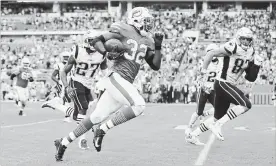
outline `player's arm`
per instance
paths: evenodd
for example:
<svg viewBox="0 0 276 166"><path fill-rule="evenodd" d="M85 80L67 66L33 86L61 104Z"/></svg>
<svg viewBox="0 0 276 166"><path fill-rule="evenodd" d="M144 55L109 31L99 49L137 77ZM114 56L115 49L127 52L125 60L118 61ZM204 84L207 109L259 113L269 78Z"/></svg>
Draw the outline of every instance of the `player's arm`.
<svg viewBox="0 0 276 166"><path fill-rule="evenodd" d="M13 80L20 72L20 68L18 67L12 71L10 75L10 79Z"/></svg>
<svg viewBox="0 0 276 166"><path fill-rule="evenodd" d="M237 48L237 44L234 42L230 41L226 43L217 49L214 49L207 52L205 56L202 69L204 72L204 70L206 71L209 65L213 58L214 57L220 57L231 56L231 55L236 53Z"/></svg>
<svg viewBox="0 0 276 166"><path fill-rule="evenodd" d="M145 58L146 61L152 69L156 71L160 69L162 57L161 50L163 38L163 34L161 33L155 33L154 39L155 43L155 50L150 50L152 49L148 48Z"/></svg>
<svg viewBox="0 0 276 166"><path fill-rule="evenodd" d="M254 51L253 55L254 53L253 57L254 55L254 60L249 62L248 66L245 70L246 74L245 77L248 81L253 82L257 79L260 67L264 59L261 55L256 55Z"/></svg>
<svg viewBox="0 0 276 166"><path fill-rule="evenodd" d="M54 70L52 74L51 79L58 84L59 81L56 76L59 74L59 67L57 63L54 68Z"/></svg>
<svg viewBox="0 0 276 166"><path fill-rule="evenodd" d="M111 29L110 31L103 34L99 36L92 40L91 45L100 53L105 56L106 56L107 52L107 51L104 46L104 43L109 40L112 39L120 39L121 37L120 32L115 29Z"/></svg>
<svg viewBox="0 0 276 166"><path fill-rule="evenodd" d="M108 72L107 67L108 69L107 61L106 57L103 62L100 64L100 68L103 75L106 76Z"/></svg>
<svg viewBox="0 0 276 166"><path fill-rule="evenodd" d="M69 84L67 80L67 75L71 70L76 63L74 55L71 55L69 58L68 62L66 64L63 69L62 68L60 75L61 73L60 78L65 88L69 86Z"/></svg>
<svg viewBox="0 0 276 166"><path fill-rule="evenodd" d="M30 74L28 78L29 82L34 82L33 73L32 72L28 73Z"/></svg>

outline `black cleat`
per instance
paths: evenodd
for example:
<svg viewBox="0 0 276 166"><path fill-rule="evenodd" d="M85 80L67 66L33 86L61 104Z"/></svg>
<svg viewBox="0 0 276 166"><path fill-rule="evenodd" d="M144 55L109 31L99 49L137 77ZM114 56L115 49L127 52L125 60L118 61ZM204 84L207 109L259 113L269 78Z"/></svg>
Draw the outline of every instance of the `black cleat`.
<svg viewBox="0 0 276 166"><path fill-rule="evenodd" d="M19 112L19 116L23 116L23 111L21 109Z"/></svg>
<svg viewBox="0 0 276 166"><path fill-rule="evenodd" d="M55 140L54 143L56 147L56 156L55 154L56 161L64 161L62 159L65 151L67 147L61 144L62 140L62 137L61 139Z"/></svg>
<svg viewBox="0 0 276 166"><path fill-rule="evenodd" d="M99 127L95 129L94 134L93 142L94 146L97 151L98 152L102 151L101 150L102 141L105 134L105 132L101 129Z"/></svg>

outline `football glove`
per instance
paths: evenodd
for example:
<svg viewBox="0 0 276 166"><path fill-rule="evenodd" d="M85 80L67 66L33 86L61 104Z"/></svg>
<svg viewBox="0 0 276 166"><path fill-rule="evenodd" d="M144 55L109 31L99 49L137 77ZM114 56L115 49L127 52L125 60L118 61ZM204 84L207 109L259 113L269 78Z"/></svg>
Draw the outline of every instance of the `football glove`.
<svg viewBox="0 0 276 166"><path fill-rule="evenodd" d="M264 56L261 54L254 54L254 64L259 65L257 66L261 66L263 61L264 61Z"/></svg>
<svg viewBox="0 0 276 166"><path fill-rule="evenodd" d="M158 50L162 49L161 48L164 35L164 34L160 32L156 32L154 35L155 48Z"/></svg>

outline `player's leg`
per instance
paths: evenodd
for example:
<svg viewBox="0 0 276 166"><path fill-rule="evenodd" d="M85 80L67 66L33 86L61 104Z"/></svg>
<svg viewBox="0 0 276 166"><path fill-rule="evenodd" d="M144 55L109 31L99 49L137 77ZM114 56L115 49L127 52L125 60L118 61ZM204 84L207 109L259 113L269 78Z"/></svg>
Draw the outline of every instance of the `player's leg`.
<svg viewBox="0 0 276 166"><path fill-rule="evenodd" d="M221 82L220 85L227 93L231 103L235 104L237 106L232 107L231 109L227 111L227 114L220 118L218 118L217 124L221 126L223 125L230 120L232 120L237 117L251 109L252 105L248 98L247 98L241 90L234 86L229 83Z"/></svg>
<svg viewBox="0 0 276 166"><path fill-rule="evenodd" d="M214 115L214 111L215 111L214 107L215 103L215 92L213 89L210 94L208 96L208 100L213 107L212 107L207 110L203 112L203 116L206 117L207 116Z"/></svg>
<svg viewBox="0 0 276 166"><path fill-rule="evenodd" d="M17 93L18 99L17 97L18 101L19 111L19 116L25 116L26 114L25 115L24 111L28 98L28 90L27 88L17 87L16 86Z"/></svg>
<svg viewBox="0 0 276 166"><path fill-rule="evenodd" d="M90 93L90 89L89 89L82 84L76 81L73 81L72 83L72 87L76 89L74 92L74 97L73 95L72 99L78 111L77 118L75 119L78 125L82 120L86 118L86 115L89 103L90 97L88 93ZM84 134L80 137L79 142L79 148L83 149L87 149L89 148L87 144L86 135Z"/></svg>
<svg viewBox="0 0 276 166"><path fill-rule="evenodd" d="M109 92L105 91L101 96L97 103L96 107L92 114L88 117L81 121L77 128L70 132L69 135L59 140L55 140L55 145L57 148L57 152L56 157L55 155L57 161L61 161L63 157L65 151L68 145L74 141L76 139L91 129L94 125L98 125L99 124L106 119L109 115L113 113L117 110L123 105L113 98Z"/></svg>
<svg viewBox="0 0 276 166"><path fill-rule="evenodd" d="M139 93L137 89L130 83L114 72L109 78L109 79L106 83L106 90L110 92L113 97L121 103L123 103L123 107L122 107L109 119L104 123L100 125L100 127L95 131L94 144L95 147L97 151L101 151L101 147L102 139L105 133L110 129L114 127L124 123L142 114L145 108L145 102L143 98Z"/></svg>
<svg viewBox="0 0 276 166"><path fill-rule="evenodd" d="M208 95L201 87L200 89L197 96L198 96L197 99L197 108L196 112L193 113L191 117L189 122L188 127L185 132L186 135L190 135L189 134L192 130L192 128L195 123L200 116L204 114L203 113L207 99L208 99Z"/></svg>
<svg viewBox="0 0 276 166"><path fill-rule="evenodd" d="M215 119L213 118L218 118L223 116L227 111L230 105L230 101L229 103L228 98L225 97L225 93L219 86L219 81L215 81L214 88L214 109L215 107L214 117L211 117L207 119L203 122L192 132L190 134L186 139L187 142L198 145L197 144L200 142L197 137L202 134L202 133L207 131L211 128L214 123ZM201 145L200 143L199 145Z"/></svg>

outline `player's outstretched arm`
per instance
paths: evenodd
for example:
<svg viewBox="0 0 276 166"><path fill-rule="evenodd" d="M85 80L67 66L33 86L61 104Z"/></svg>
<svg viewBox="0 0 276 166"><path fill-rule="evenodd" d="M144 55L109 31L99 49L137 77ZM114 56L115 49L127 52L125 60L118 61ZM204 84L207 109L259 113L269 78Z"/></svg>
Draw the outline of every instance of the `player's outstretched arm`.
<svg viewBox="0 0 276 166"><path fill-rule="evenodd" d="M52 74L51 78L54 82L58 83L59 82L56 76L59 74L59 70L57 68L56 70L56 66L55 69Z"/></svg>
<svg viewBox="0 0 276 166"><path fill-rule="evenodd" d="M248 66L245 70L246 74L245 77L248 81L253 82L257 79L260 67L264 59L265 58L261 55L254 54L254 61L249 62Z"/></svg>
<svg viewBox="0 0 276 166"><path fill-rule="evenodd" d="M64 87L68 87L69 85L68 81L67 80L67 75L71 70L73 66L74 66L76 62L74 56L75 55L72 55L70 56L68 61L64 67L63 71L62 69L61 71L61 75L60 75L62 83L63 83Z"/></svg>
<svg viewBox="0 0 276 166"><path fill-rule="evenodd" d="M152 69L156 71L160 69L162 57L161 50L163 38L163 34L158 32L159 33L155 33L154 39L155 43L155 51L151 50L150 49L149 47L145 58L146 61Z"/></svg>
<svg viewBox="0 0 276 166"><path fill-rule="evenodd" d="M219 57L230 56L236 51L237 47L236 43L235 45L231 43L230 45L228 41L227 43L217 49L214 49L207 52L206 55L204 59L202 70L207 70L208 67L214 56L215 57Z"/></svg>

